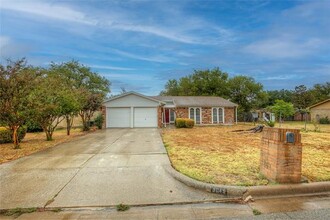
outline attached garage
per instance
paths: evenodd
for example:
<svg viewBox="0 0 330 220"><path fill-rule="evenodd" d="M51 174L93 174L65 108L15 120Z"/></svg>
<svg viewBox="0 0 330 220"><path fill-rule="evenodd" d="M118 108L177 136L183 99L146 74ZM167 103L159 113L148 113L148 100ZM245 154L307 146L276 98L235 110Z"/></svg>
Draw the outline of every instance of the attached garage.
<svg viewBox="0 0 330 220"><path fill-rule="evenodd" d="M106 128L131 128L138 127L136 128L149 127L158 127L158 108L164 104L160 101L134 92L131 92L115 97L103 103L106 110Z"/></svg>
<svg viewBox="0 0 330 220"><path fill-rule="evenodd" d="M106 113L107 111L107 117L106 115L107 121L107 127L130 127L130 121L131 112L130 114L131 109L129 108L122 108L118 107L120 108L107 108Z"/></svg>
<svg viewBox="0 0 330 220"><path fill-rule="evenodd" d="M157 108L151 108L138 107L134 108L134 127L157 127Z"/></svg>

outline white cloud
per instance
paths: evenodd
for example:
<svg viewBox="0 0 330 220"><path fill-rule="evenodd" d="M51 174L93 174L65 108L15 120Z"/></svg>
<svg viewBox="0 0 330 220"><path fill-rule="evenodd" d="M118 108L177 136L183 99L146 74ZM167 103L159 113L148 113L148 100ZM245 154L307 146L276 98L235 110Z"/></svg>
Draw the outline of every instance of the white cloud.
<svg viewBox="0 0 330 220"><path fill-rule="evenodd" d="M177 42L189 44L203 44L208 45L221 43L231 39L231 35L230 31L213 24L210 24L197 18L187 18L182 14L177 14L173 17L168 13L169 18L166 20L173 19L177 22L169 24L155 21L151 22L147 19L141 18L137 19L133 16L131 16L132 12L123 10L119 12L114 10L106 13L93 9L87 12L83 12L73 8L72 6L62 4L57 2L52 3L35 0L35 1L3 0L0 5L0 9L24 13L56 20L71 22L94 26L105 29L114 29L122 31L148 34L166 39ZM211 31L214 36L212 37L199 36L199 33L206 30ZM167 13L165 11L160 11L160 13Z"/></svg>
<svg viewBox="0 0 330 220"><path fill-rule="evenodd" d="M10 38L6 36L0 36L0 49L4 47L10 43Z"/></svg>
<svg viewBox="0 0 330 220"><path fill-rule="evenodd" d="M102 69L117 70L135 70L134 68L120 67L116 66L104 65L86 65L93 68Z"/></svg>
<svg viewBox="0 0 330 220"><path fill-rule="evenodd" d="M79 11L72 9L72 8L59 5L47 4L43 2L35 1L21 1L5 0L1 2L0 7L1 9L10 10L14 10L12 11L27 13L35 15L49 18L54 19L75 22L91 25L95 25L96 21L91 19L87 17L87 15Z"/></svg>
<svg viewBox="0 0 330 220"><path fill-rule="evenodd" d="M297 77L297 75L291 75L293 74L289 75L290 74L286 75L282 75L274 76L264 77L266 78L261 78L261 80L285 80L296 79Z"/></svg>
<svg viewBox="0 0 330 220"><path fill-rule="evenodd" d="M12 58L14 59L24 57L27 52L31 50L32 46L16 42L14 40L7 36L0 36L0 58L6 59L8 58Z"/></svg>
<svg viewBox="0 0 330 220"><path fill-rule="evenodd" d="M165 28L161 28L153 26L140 25L132 24L114 24L109 26L122 30L136 32L146 33L155 35L161 37L178 42L196 44L201 43L189 36L184 35L177 32L173 32L173 30L170 30Z"/></svg>
<svg viewBox="0 0 330 220"><path fill-rule="evenodd" d="M246 52L267 58L297 58L312 54L314 52L322 45L322 41L318 39L311 39L304 42L301 42L289 39L282 38L278 37L280 38L269 39L255 42L245 47L244 50Z"/></svg>
<svg viewBox="0 0 330 220"><path fill-rule="evenodd" d="M330 31L329 12L330 6L329 1L308 1L306 2L299 2L293 7L288 8L280 13L275 18L271 20L271 25L264 29L258 31L256 37L263 36L257 40L256 40L243 48L243 51L252 54L262 57L274 59L283 58L302 58L324 54L324 49L326 51L330 42L329 37Z"/></svg>
<svg viewBox="0 0 330 220"><path fill-rule="evenodd" d="M169 58L161 55L151 56L152 57L144 56L143 56L135 54L120 50L116 49L112 49L113 52L119 55L130 58L139 60L155 62L164 63L172 62L172 59Z"/></svg>
<svg viewBox="0 0 330 220"><path fill-rule="evenodd" d="M143 74L130 74L114 73L102 73L102 75L106 76L111 79L129 80L135 79L133 80L137 81L142 81L151 80L151 77L149 76L147 76Z"/></svg>

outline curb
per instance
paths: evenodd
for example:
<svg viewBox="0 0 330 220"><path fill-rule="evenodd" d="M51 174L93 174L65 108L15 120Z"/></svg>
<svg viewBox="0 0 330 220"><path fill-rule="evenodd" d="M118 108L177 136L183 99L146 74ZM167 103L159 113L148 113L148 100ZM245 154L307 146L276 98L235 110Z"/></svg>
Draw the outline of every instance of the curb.
<svg viewBox="0 0 330 220"><path fill-rule="evenodd" d="M259 186L245 187L225 185L221 185L205 183L191 178L177 171L170 165L165 165L164 168L172 177L186 185L194 188L221 195L232 197L240 197L245 198L249 196L256 197L278 196L285 195L323 193L330 193L330 182L303 183L299 184L291 184L268 186Z"/></svg>
<svg viewBox="0 0 330 220"><path fill-rule="evenodd" d="M271 186L258 186L248 187L248 188L247 192L243 195L244 197L245 198L250 195L254 197L262 197L273 196L286 195L303 194L307 194L326 193L330 193L330 182L318 182L314 183L306 183L294 184L290 184Z"/></svg>
<svg viewBox="0 0 330 220"><path fill-rule="evenodd" d="M224 185L210 184L195 180L177 171L170 165L164 165L165 170L169 173L172 177L188 186L198 189L203 190L208 192L226 196L235 197L239 196L240 197L244 196L242 195L247 192L247 187L232 186Z"/></svg>

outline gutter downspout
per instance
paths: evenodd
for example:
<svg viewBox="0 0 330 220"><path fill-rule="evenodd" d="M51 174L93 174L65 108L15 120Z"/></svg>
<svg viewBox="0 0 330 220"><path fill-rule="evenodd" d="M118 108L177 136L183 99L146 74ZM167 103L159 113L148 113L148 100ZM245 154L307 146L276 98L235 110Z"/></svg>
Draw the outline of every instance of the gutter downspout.
<svg viewBox="0 0 330 220"><path fill-rule="evenodd" d="M236 105L235 111L235 115L236 125L237 123L237 107Z"/></svg>

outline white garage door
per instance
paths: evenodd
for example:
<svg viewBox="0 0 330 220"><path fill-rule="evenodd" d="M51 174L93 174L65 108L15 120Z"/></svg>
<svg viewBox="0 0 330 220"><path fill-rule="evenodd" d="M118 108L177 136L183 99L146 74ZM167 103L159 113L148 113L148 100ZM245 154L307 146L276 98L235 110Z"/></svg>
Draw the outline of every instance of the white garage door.
<svg viewBox="0 0 330 220"><path fill-rule="evenodd" d="M130 108L107 108L107 114L106 118L107 122L107 127L113 128L120 127L130 127Z"/></svg>
<svg viewBox="0 0 330 220"><path fill-rule="evenodd" d="M157 127L157 108L147 108L138 107L134 108L134 127Z"/></svg>

